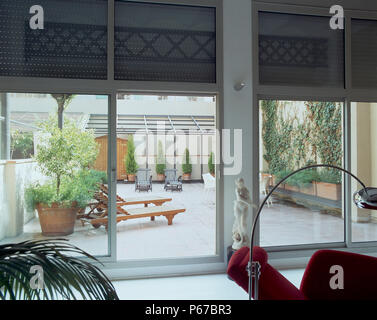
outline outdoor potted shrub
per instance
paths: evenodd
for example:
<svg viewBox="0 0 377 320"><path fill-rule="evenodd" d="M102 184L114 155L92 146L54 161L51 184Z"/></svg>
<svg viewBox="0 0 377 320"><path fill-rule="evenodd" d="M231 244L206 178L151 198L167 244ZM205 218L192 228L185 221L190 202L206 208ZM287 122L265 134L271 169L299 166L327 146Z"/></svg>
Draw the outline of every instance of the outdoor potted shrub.
<svg viewBox="0 0 377 320"><path fill-rule="evenodd" d="M316 196L316 187L315 180L319 179L318 178L318 175L315 169L308 169L297 173L293 176L299 188L299 192L309 195Z"/></svg>
<svg viewBox="0 0 377 320"><path fill-rule="evenodd" d="M127 152L125 160L126 171L128 176L127 179L132 182L135 181L135 175L137 171L138 167L138 166L135 159L135 147L134 143L133 136L131 135L128 140L127 147Z"/></svg>
<svg viewBox="0 0 377 320"><path fill-rule="evenodd" d="M92 198L95 191L98 190L98 185L101 179L99 175L95 174L89 168L95 161L98 151L92 131L84 131L76 127L74 123L67 121L62 129L58 128L56 119L51 118L41 124L41 136L35 159L42 174L44 174L48 179L44 184L36 183L27 187L25 191L25 198L26 204L29 209L37 209L43 236L57 236L68 235L73 233L76 216L79 209L85 207Z"/></svg>
<svg viewBox="0 0 377 320"><path fill-rule="evenodd" d="M214 158L214 154L215 153L211 152L210 155L208 162L208 168L210 173L214 178L215 176L215 169Z"/></svg>
<svg viewBox="0 0 377 320"><path fill-rule="evenodd" d="M162 142L159 139L158 144L158 150L156 167L157 179L159 181L164 181L165 179L165 174L166 164L165 157L164 155Z"/></svg>
<svg viewBox="0 0 377 320"><path fill-rule="evenodd" d="M183 178L183 180L191 180L192 165L190 162L190 158L189 151L186 147L184 154L182 166Z"/></svg>
<svg viewBox="0 0 377 320"><path fill-rule="evenodd" d="M276 172L276 174L272 177L277 181L274 181L273 185L275 185L285 177L292 172L288 170L281 170L283 171ZM279 185L278 189L285 189L289 188L288 185L288 181L285 182Z"/></svg>
<svg viewBox="0 0 377 320"><path fill-rule="evenodd" d="M23 132L17 129L11 133L10 158L13 159L26 159L31 158L34 153L34 143L33 138L34 140L33 132Z"/></svg>

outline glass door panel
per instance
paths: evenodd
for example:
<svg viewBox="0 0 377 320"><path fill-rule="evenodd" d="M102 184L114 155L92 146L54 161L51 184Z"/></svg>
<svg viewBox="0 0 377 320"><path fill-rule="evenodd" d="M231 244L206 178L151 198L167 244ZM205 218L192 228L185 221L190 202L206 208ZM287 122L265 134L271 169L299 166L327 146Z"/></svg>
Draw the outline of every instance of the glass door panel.
<svg viewBox="0 0 377 320"><path fill-rule="evenodd" d="M117 185L118 202L117 209L117 254L118 260L141 259L154 259L211 256L216 255L216 181L213 166L209 162L210 157L215 165L216 143L216 97L157 95L142 95L118 94L117 105L118 114L117 135L118 164Z"/></svg>
<svg viewBox="0 0 377 320"><path fill-rule="evenodd" d="M102 225L107 227L107 199L102 193L100 187L107 184L108 96L101 95L3 93L1 97L0 138L1 143L0 178L0 243L19 242L26 240L65 238L71 243L93 255L104 256L108 254L108 235L105 228L98 228ZM105 217L96 224L92 221Z"/></svg>
<svg viewBox="0 0 377 320"><path fill-rule="evenodd" d="M343 128L342 103L334 102L261 100L259 104L260 148L260 200L262 200L271 188L292 171L311 164L329 164L342 166L343 160ZM263 210L261 217L261 237L260 241L262 246L281 246L319 243L344 242L344 218L342 188L343 180L341 171L323 168L302 171L294 175L279 186Z"/></svg>

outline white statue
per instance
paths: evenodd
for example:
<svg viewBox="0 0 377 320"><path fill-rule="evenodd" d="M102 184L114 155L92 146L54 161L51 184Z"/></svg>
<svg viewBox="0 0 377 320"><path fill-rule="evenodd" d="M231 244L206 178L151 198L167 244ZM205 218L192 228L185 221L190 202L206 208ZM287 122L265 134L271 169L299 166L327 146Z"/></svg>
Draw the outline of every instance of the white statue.
<svg viewBox="0 0 377 320"><path fill-rule="evenodd" d="M244 246L249 246L249 236L250 230L248 230L247 221L248 214L249 208L252 204L250 197L249 190L245 186L244 181L241 177L235 181L236 187L235 191L236 195L236 199L234 202L234 212L235 220L233 226L233 241L232 249L237 250Z"/></svg>

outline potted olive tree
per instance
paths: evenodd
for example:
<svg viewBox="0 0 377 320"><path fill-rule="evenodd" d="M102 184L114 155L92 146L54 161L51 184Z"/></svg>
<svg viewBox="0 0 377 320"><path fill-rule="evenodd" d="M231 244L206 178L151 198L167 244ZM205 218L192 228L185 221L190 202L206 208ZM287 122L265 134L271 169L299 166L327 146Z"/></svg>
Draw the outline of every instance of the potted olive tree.
<svg viewBox="0 0 377 320"><path fill-rule="evenodd" d="M42 184L38 183L28 186L25 191L25 200L29 208L33 209L37 209L43 236L58 236L67 235L73 233L77 211L81 208L85 208L87 204L93 197L94 192L98 190L98 186L101 180L101 176L89 168L94 162L97 156L98 150L92 131L84 131L79 128L72 122L66 121L64 127L60 129L57 124L57 119L51 118L41 124L41 133L35 159L41 172L47 177L46 182Z"/></svg>
<svg viewBox="0 0 377 320"><path fill-rule="evenodd" d="M138 167L138 166L135 159L135 147L134 143L133 136L131 135L128 140L127 145L127 152L125 160L125 164L126 168L127 176L128 181L135 181L135 175L137 171Z"/></svg>
<svg viewBox="0 0 377 320"><path fill-rule="evenodd" d="M208 168L210 173L214 178L215 176L215 170L214 157L214 153L212 152L211 151L210 156L208 160Z"/></svg>
<svg viewBox="0 0 377 320"><path fill-rule="evenodd" d="M190 157L189 150L186 148L184 152L183 162L182 164L183 180L189 180L191 179L192 165L190 162Z"/></svg>
<svg viewBox="0 0 377 320"><path fill-rule="evenodd" d="M165 157L163 150L163 146L161 140L158 141L157 161L156 166L157 180L160 181L164 181L165 177L166 162Z"/></svg>

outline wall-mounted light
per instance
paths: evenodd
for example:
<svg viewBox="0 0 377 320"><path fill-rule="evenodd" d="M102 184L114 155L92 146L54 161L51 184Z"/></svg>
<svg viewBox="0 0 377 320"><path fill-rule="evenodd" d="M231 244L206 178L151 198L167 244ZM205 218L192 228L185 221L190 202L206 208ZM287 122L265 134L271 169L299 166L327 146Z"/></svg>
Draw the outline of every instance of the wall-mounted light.
<svg viewBox="0 0 377 320"><path fill-rule="evenodd" d="M234 89L237 91L239 91L243 89L246 85L245 82L241 81L239 82L238 82L234 85Z"/></svg>

